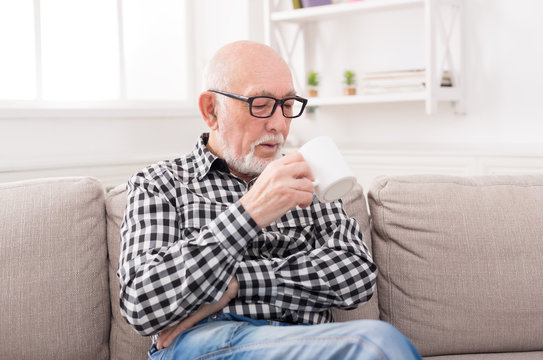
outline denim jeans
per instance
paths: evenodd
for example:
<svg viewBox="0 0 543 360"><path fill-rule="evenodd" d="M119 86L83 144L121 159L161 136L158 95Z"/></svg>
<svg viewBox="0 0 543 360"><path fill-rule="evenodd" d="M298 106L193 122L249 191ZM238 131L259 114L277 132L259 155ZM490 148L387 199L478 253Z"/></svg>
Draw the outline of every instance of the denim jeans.
<svg viewBox="0 0 543 360"><path fill-rule="evenodd" d="M157 350L154 344L149 352L149 359L158 360L204 359L208 360L225 359L282 359L312 359L393 359L421 359L420 355L408 339L392 326L382 321L370 320L362 320L314 325L294 325L264 320L255 320L232 314L224 314L213 318L208 318L177 336L168 348Z"/></svg>

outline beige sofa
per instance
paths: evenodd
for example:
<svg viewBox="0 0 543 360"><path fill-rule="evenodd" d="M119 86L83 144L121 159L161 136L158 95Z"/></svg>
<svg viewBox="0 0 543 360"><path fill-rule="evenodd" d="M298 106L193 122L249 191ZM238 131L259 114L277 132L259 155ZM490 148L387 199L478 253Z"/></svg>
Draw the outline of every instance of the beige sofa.
<svg viewBox="0 0 543 360"><path fill-rule="evenodd" d="M380 270L376 294L370 302L353 311L336 311L336 321L360 318L380 318L393 324L411 339L425 357L431 359L543 359L543 176L479 177L412 176L380 178L375 181L368 196L372 219L368 217L364 195L359 186L345 198L346 208L364 226L367 240L372 238L374 258ZM124 209L125 195L123 184L106 193L101 183L93 178L57 178L0 184L0 285L2 292L0 299L0 359L145 359L150 340L139 336L125 324L118 311L118 281L115 274L119 252L119 227Z"/></svg>

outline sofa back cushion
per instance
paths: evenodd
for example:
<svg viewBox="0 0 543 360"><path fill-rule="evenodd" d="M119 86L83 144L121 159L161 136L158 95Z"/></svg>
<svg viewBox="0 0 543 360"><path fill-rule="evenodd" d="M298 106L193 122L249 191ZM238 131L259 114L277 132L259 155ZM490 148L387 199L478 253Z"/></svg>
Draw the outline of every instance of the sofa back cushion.
<svg viewBox="0 0 543 360"><path fill-rule="evenodd" d="M491 176L477 177L423 176L385 177L374 182L369 193L369 202L373 223L373 238L374 256L380 272L378 279L380 317L395 326L413 341L423 356L443 354L543 350L543 176L522 176Z"/></svg>
<svg viewBox="0 0 543 360"><path fill-rule="evenodd" d="M134 359L147 359L146 354L151 345L150 339L139 335L125 322L120 313L119 306L119 282L116 274L120 252L120 228L126 203L126 186L123 184L116 187L107 194L106 200L109 265L110 291L112 311L112 321L110 339L111 360ZM370 222L364 195L361 186L357 185L352 191L343 198L344 205L348 214L357 219L364 234L368 246L371 252L371 241ZM344 321L367 318L375 319L379 318L376 293L371 300L367 303L354 310L349 311L334 309L334 316L337 321Z"/></svg>
<svg viewBox="0 0 543 360"><path fill-rule="evenodd" d="M108 251L109 255L108 264L110 284L111 312L112 316L110 338L110 346L111 360L143 360L148 358L147 353L151 346L151 337L143 337L130 327L123 318L120 312L120 287L119 280L116 275L120 253L120 228L123 217L126 204L126 185L122 184L109 191L106 197L107 227L107 235Z"/></svg>
<svg viewBox="0 0 543 360"><path fill-rule="evenodd" d="M103 186L97 180L89 178L64 178L60 179L47 179L0 184L0 287L2 291L0 298L0 325L1 333L0 340L1 358L12 359L109 359L108 341L110 321L110 308L108 287L104 192Z"/></svg>

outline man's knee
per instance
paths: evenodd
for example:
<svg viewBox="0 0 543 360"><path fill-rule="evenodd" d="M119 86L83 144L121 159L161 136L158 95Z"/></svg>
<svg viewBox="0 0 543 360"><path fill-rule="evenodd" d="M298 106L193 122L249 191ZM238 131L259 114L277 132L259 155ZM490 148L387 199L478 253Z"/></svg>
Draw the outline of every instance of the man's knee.
<svg viewBox="0 0 543 360"><path fill-rule="evenodd" d="M388 355L395 354L402 354L407 359L416 359L420 358L420 355L409 339L393 326L386 322L378 320L363 320L359 321L355 321L352 325L358 325L356 333L360 336L371 342ZM395 358L393 357L387 356L390 358Z"/></svg>
<svg viewBox="0 0 543 360"><path fill-rule="evenodd" d="M366 321L371 328L372 329L372 333L377 334L383 337L395 336L396 335L401 334L395 327L388 323L384 321L378 320L364 320L365 323Z"/></svg>

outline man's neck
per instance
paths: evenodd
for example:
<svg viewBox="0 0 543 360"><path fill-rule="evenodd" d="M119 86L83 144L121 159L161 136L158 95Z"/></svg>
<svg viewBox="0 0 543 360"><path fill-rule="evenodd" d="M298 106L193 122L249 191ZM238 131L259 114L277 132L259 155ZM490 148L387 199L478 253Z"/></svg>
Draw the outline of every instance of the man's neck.
<svg viewBox="0 0 543 360"><path fill-rule="evenodd" d="M232 174L248 183L252 180L258 176L255 175L249 175L243 174L239 172L232 168L233 167L228 166L229 169Z"/></svg>

